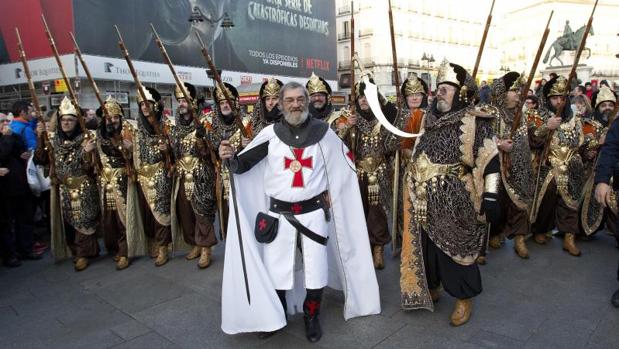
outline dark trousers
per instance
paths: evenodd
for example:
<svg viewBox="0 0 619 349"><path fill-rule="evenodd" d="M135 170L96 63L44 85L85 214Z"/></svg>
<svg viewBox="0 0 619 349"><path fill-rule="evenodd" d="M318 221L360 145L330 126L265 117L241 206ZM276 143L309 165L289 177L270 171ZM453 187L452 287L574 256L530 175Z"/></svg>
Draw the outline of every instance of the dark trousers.
<svg viewBox="0 0 619 349"><path fill-rule="evenodd" d="M212 217L205 217L195 214L191 203L187 198L182 183L181 183L176 204L179 221L183 232L184 241L191 246L210 247L218 243L214 230Z"/></svg>
<svg viewBox="0 0 619 349"><path fill-rule="evenodd" d="M10 217L9 204L9 199L3 196L0 200L0 252L2 259L6 260L12 258L16 258L16 251L12 225Z"/></svg>
<svg viewBox="0 0 619 349"><path fill-rule="evenodd" d="M29 191L20 196L11 197L7 198L7 205L9 222L13 222L15 247L17 253L24 254L32 253L34 225L34 197Z"/></svg>
<svg viewBox="0 0 619 349"><path fill-rule="evenodd" d="M553 180L549 185L541 202L536 221L532 226L532 234L544 234L556 227L561 233L568 233L579 234L578 210L570 209L561 197Z"/></svg>
<svg viewBox="0 0 619 349"><path fill-rule="evenodd" d="M436 246L423 230L421 231L425 271L429 289L436 289L442 284L445 291L452 296L459 299L465 299L474 297L482 292L482 286L481 277L478 265L474 262L472 265L464 266L459 264L454 261Z"/></svg>
<svg viewBox="0 0 619 349"><path fill-rule="evenodd" d="M120 257L128 257L128 250L126 236L126 228L122 223L119 216L118 211L105 208L104 211L102 224L103 230L104 241L106 249L110 255L116 255Z"/></svg>
<svg viewBox="0 0 619 349"><path fill-rule="evenodd" d="M320 303L322 299L323 288L319 289L306 289L306 297L304 303L312 302L316 302ZM284 312L287 317L287 307L286 294L286 290L276 290L279 299L283 307Z"/></svg>
<svg viewBox="0 0 619 349"><path fill-rule="evenodd" d="M146 199L141 187L140 188L140 205L141 211L143 215L143 221L144 229L145 233L148 238L153 239L156 246L166 246L171 243L171 226L165 226L160 224L156 219L152 213L149 205Z"/></svg>
<svg viewBox="0 0 619 349"><path fill-rule="evenodd" d="M98 256L99 252L99 248L96 236L96 234L86 235L81 233L77 231L74 227L67 223L64 224L65 235L66 241L72 253L76 257L83 257L87 258L94 257Z"/></svg>
<svg viewBox="0 0 619 349"><path fill-rule="evenodd" d="M387 244L391 241L391 236L388 227L387 215L386 215L385 211L380 203L376 205L370 205L368 199L367 179L364 178L359 180L359 183L361 195L370 243L371 246L383 246Z"/></svg>

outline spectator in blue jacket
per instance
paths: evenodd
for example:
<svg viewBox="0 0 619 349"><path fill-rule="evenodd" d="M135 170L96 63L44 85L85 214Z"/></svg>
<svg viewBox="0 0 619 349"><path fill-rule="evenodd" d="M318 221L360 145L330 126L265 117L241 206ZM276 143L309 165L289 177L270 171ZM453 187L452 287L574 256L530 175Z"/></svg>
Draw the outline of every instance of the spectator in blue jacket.
<svg viewBox="0 0 619 349"><path fill-rule="evenodd" d="M27 151L33 151L36 149L37 141L35 130L36 126L35 118L34 108L32 107L31 103L25 100L18 100L13 105L12 111L14 117L9 126L13 134L20 136L26 145Z"/></svg>

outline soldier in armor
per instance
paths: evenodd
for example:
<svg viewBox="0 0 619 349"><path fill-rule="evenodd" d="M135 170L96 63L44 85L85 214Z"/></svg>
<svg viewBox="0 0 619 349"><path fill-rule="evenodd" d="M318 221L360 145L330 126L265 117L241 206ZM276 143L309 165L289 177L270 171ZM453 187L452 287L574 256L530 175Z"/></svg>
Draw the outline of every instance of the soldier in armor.
<svg viewBox="0 0 619 349"><path fill-rule="evenodd" d="M347 122L351 114L349 109L344 109L339 111L335 111L331 102L332 89L325 79L312 73L311 77L306 84L306 88L310 96L309 113L315 118L327 122L333 130L337 132L342 138L342 133L347 126L351 126L351 124Z"/></svg>
<svg viewBox="0 0 619 349"><path fill-rule="evenodd" d="M402 114L406 116L403 120L404 124L403 131L410 133L419 133L421 126L421 122L426 112L428 105L428 94L429 90L425 81L414 75L404 81L401 87L401 94L406 100L405 108ZM404 138L401 142L401 148L404 155L402 158L409 159L412 154L415 138Z"/></svg>
<svg viewBox="0 0 619 349"><path fill-rule="evenodd" d="M406 132L415 134L420 133L421 123L428 107L428 96L429 90L425 81L414 75L405 80L400 88L401 94L405 98L405 103L401 112L402 118L400 128ZM402 235L401 236L402 228L403 212L402 208L406 193L402 185L405 171L411 157L416 138L401 138L400 145L401 159L400 164L398 194L398 205L397 230L396 241L392 241L394 248L394 255L398 255L401 251Z"/></svg>
<svg viewBox="0 0 619 349"><path fill-rule="evenodd" d="M544 122L533 133L531 139L532 147L542 149L542 157L544 146L550 146L546 160L540 157L536 165L536 171L537 181L532 217L532 231L538 243L545 243L546 234L556 227L560 233L564 234L563 249L573 256L580 256L580 252L575 243L575 235L579 232L578 211L586 178L585 167L582 154L585 150L585 144L582 123L580 117L573 115L571 108L566 103L567 87L567 81L562 75L547 81L543 92L545 104L540 113ZM561 115L555 114L562 109ZM548 137L552 137L548 143Z"/></svg>
<svg viewBox="0 0 619 349"><path fill-rule="evenodd" d="M194 120L189 108L193 108L193 112L197 119L198 109L195 104L196 98L196 88L191 84L184 82L184 88L192 100L188 102L177 84L175 95L179 105L176 115L175 125L171 129L171 143L176 163L176 168L173 195L174 210L182 231L183 241L192 248L185 258L191 260L198 258L198 267L202 269L207 268L211 262L211 248L218 243L213 226L215 214L215 203L214 186L215 176L213 160L216 160L215 153L207 146L205 120L198 119Z"/></svg>
<svg viewBox="0 0 619 349"><path fill-rule="evenodd" d="M99 249L95 234L97 228L100 210L98 190L94 172L95 168L94 163L95 135L83 130L78 123L78 111L71 101L65 96L58 111L56 131L52 134L48 134L50 141L51 149L47 149L41 137L46 130L42 123L38 123L37 130L39 140L34 158L35 164L54 166L55 172L51 197L52 233L52 252L57 260L74 255L74 267L76 271L81 271L87 268L89 263L88 259L99 255ZM54 164L49 163L48 151L53 153Z"/></svg>
<svg viewBox="0 0 619 349"><path fill-rule="evenodd" d="M608 230L613 233L618 242L616 227L617 212L616 195L614 191L610 191L611 198L608 207L605 208L602 204L595 199L594 181L596 174L594 170L597 162L597 156L592 160L587 162L587 181L585 186L580 218L583 233L588 236L594 233L602 227L605 220ZM591 118L583 119L582 122L587 152L597 152L604 142L607 133L609 128L616 101L616 97L612 90L606 86L602 86L595 101L595 110ZM612 187L612 179L609 179L610 184Z"/></svg>
<svg viewBox="0 0 619 349"><path fill-rule="evenodd" d="M403 309L415 309L422 308L433 310L433 303L439 300L441 286L449 294L457 299L451 319L452 326L460 326L469 320L472 310L472 298L481 293L482 287L479 267L475 262L482 248L486 232L485 221L496 223L500 214L498 202L498 187L500 180L500 164L492 126L493 114L475 107L470 103L477 90L474 80L461 66L444 61L440 67L437 79L438 94L429 110L425 115L421 125L422 134L417 138L410 165L407 169L404 183L407 194L404 209L405 214L401 260L401 300Z"/></svg>
<svg viewBox="0 0 619 349"><path fill-rule="evenodd" d="M133 146L133 157L139 185L140 209L142 213L145 233L151 240L151 257L155 258L155 266L162 266L168 262L168 245L172 242L171 195L172 191L171 158L168 134L169 125L163 120L163 105L161 101L161 96L155 89L148 87L141 87L146 97L146 101L138 94L139 115L138 120L138 130L135 134L135 140Z"/></svg>
<svg viewBox="0 0 619 349"><path fill-rule="evenodd" d="M235 120L235 114L240 113L239 102L239 95L237 89L227 83L223 83L228 95L232 100L233 106L229 104L219 86L216 86L214 96L216 107L211 118L212 122L211 129L208 135L209 142L212 149L218 149L222 140L229 140L232 147L238 152L240 151L249 143L250 139L243 137L239 126ZM219 161L216 167L216 189L215 189L220 226L220 236L225 240L228 218L228 201L230 184L228 167ZM246 132L251 138L251 123L247 115L240 115Z"/></svg>
<svg viewBox="0 0 619 349"><path fill-rule="evenodd" d="M106 113L100 108L96 111L101 122L97 131L97 153L101 163L100 184L100 192L103 217L102 221L105 245L108 253L113 254L117 270L122 270L128 268L130 255L143 254L145 240L138 207L138 200L132 156L134 128L127 121L123 121L124 113L120 104L110 96L105 102Z"/></svg>
<svg viewBox="0 0 619 349"><path fill-rule="evenodd" d="M355 100L356 115L348 118L346 127L340 131L340 135L349 146L356 164L357 172L367 226L372 250L374 265L376 269L384 269L384 246L392 240L389 232L386 212L390 212L392 199L392 165L388 158L399 148L399 141L387 130L378 121L371 109L364 94L365 88L365 83L361 81L355 85L357 99ZM382 114L389 115L388 119L394 120L397 111L396 106L380 96ZM352 133L348 130L355 129L356 140L352 140Z"/></svg>
<svg viewBox="0 0 619 349"><path fill-rule="evenodd" d="M499 202L502 214L500 224L491 225L489 235L489 246L493 248L499 248L503 237L513 238L515 251L519 257L526 259L529 255L524 238L529 234L529 212L534 192L534 181L531 161L527 119L521 118L520 123L512 134L514 119L519 107L521 90L526 82L521 74L514 72L509 72L502 77L494 80L491 87L491 107L497 116L494 121L493 128L497 138L502 179L499 190ZM485 263L485 245L478 262Z"/></svg>
<svg viewBox="0 0 619 349"><path fill-rule="evenodd" d="M282 118L282 113L279 107L279 92L283 84L279 79L271 78L262 83L259 93L260 100L256 105L251 120L252 135L256 135L267 126L277 122Z"/></svg>

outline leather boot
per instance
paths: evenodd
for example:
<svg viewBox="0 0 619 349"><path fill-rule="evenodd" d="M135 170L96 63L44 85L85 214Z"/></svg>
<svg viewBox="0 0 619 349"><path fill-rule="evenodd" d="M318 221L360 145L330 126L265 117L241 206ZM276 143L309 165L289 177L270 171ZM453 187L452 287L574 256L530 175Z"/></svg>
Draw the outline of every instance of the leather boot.
<svg viewBox="0 0 619 349"><path fill-rule="evenodd" d="M545 234L535 234L534 237L534 241L539 244L541 245L545 245L547 242L547 238Z"/></svg>
<svg viewBox="0 0 619 349"><path fill-rule="evenodd" d="M115 262L118 262L120 260L121 256L117 255L116 254L113 258L114 263Z"/></svg>
<svg viewBox="0 0 619 349"><path fill-rule="evenodd" d="M472 310L472 298L466 299L457 299L455 305L454 310L451 316L451 320L450 322L452 326L460 326L466 323L470 318Z"/></svg>
<svg viewBox="0 0 619 349"><path fill-rule="evenodd" d="M155 266L159 267L167 263L168 261L168 249L167 245L163 245L165 246L159 246L158 249L158 253L157 257L155 261Z"/></svg>
<svg viewBox="0 0 619 349"><path fill-rule="evenodd" d="M87 258L83 257L78 257L76 260L74 267L75 271L79 272L84 270L88 267L89 263Z"/></svg>
<svg viewBox="0 0 619 349"><path fill-rule="evenodd" d="M304 318L306 337L308 341L314 343L320 340L322 335L322 331L320 326L319 319L320 306L321 302L318 300L306 300L303 305L304 314Z"/></svg>
<svg viewBox="0 0 619 349"><path fill-rule="evenodd" d="M520 258L527 259L529 258L529 254L525 241L525 236L521 235L517 235L514 239L514 249L517 254Z"/></svg>
<svg viewBox="0 0 619 349"><path fill-rule="evenodd" d="M563 245L563 250L567 251L570 255L575 256L580 256L581 252L577 247L575 243L575 234L571 233L565 233Z"/></svg>
<svg viewBox="0 0 619 349"><path fill-rule="evenodd" d="M150 247L150 257L153 259L157 258L159 253L157 245L153 242L151 246Z"/></svg>
<svg viewBox="0 0 619 349"><path fill-rule="evenodd" d="M430 289L429 291L431 298L431 300L435 303L439 301L440 297L440 288L433 288L435 289Z"/></svg>
<svg viewBox="0 0 619 349"><path fill-rule="evenodd" d="M201 253L200 247L198 246L193 246L189 253L185 256L185 259L188 260L192 260L197 258L200 257Z"/></svg>
<svg viewBox="0 0 619 349"><path fill-rule="evenodd" d="M122 256L120 256L116 264L116 270L121 270L126 269L129 265L129 261L128 257Z"/></svg>
<svg viewBox="0 0 619 349"><path fill-rule="evenodd" d="M200 258L198 262L198 266L200 269L204 269L208 267L210 265L211 261L211 248L209 247L202 247L201 250Z"/></svg>
<svg viewBox="0 0 619 349"><path fill-rule="evenodd" d="M481 255L477 257L476 262L479 265L486 265L487 261L486 256L481 256Z"/></svg>
<svg viewBox="0 0 619 349"><path fill-rule="evenodd" d="M499 249L501 246L501 237L500 235L496 235L491 237L488 243L489 247L493 249Z"/></svg>
<svg viewBox="0 0 619 349"><path fill-rule="evenodd" d="M382 270L384 267L384 247L382 246L374 246L373 249L373 261L375 269Z"/></svg>

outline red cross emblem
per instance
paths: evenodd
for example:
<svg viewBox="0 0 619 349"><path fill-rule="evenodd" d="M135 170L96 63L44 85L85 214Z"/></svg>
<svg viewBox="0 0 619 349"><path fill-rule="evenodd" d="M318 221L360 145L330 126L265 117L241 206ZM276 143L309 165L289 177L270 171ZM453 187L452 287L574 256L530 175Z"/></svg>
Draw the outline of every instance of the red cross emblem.
<svg viewBox="0 0 619 349"><path fill-rule="evenodd" d="M300 214L302 211L302 205L301 205L298 203L294 203L291 207L291 211L296 215Z"/></svg>
<svg viewBox="0 0 619 349"><path fill-rule="evenodd" d="M304 159L303 156L304 148L293 148L292 150L294 154L294 159L284 157L284 169L290 169L294 174L292 183L292 187L304 187L304 183L302 169L303 167L308 168L312 168L313 158L309 157Z"/></svg>
<svg viewBox="0 0 619 349"><path fill-rule="evenodd" d="M267 224L265 219L263 218L259 221L258 226L260 231L263 231L266 227Z"/></svg>
<svg viewBox="0 0 619 349"><path fill-rule="evenodd" d="M348 156L350 160L354 162L355 160L354 153L351 151L349 151L346 155Z"/></svg>

